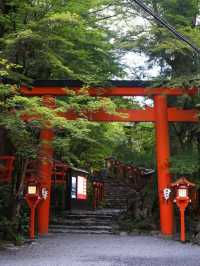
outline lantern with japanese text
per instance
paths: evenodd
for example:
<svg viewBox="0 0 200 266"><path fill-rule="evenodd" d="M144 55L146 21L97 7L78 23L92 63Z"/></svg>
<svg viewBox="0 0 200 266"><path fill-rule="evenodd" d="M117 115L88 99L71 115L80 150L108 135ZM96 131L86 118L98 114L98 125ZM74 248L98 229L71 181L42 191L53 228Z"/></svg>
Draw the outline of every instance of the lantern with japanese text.
<svg viewBox="0 0 200 266"><path fill-rule="evenodd" d="M191 190L195 187L195 184L189 181L184 177L182 177L175 182L171 184L171 188L172 188L175 194L174 202L175 202L178 207L180 211L181 229L181 241L184 242L185 240L185 210L187 207L190 202L191 204L191 199L190 194Z"/></svg>

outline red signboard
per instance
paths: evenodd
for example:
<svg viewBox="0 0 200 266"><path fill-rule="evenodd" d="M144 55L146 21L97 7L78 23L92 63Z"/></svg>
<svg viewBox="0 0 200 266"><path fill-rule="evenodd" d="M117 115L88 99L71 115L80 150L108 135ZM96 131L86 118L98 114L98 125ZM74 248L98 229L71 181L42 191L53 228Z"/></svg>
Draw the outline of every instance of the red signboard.
<svg viewBox="0 0 200 266"><path fill-rule="evenodd" d="M77 189L77 199L86 200L87 198L87 178L82 176L78 176Z"/></svg>

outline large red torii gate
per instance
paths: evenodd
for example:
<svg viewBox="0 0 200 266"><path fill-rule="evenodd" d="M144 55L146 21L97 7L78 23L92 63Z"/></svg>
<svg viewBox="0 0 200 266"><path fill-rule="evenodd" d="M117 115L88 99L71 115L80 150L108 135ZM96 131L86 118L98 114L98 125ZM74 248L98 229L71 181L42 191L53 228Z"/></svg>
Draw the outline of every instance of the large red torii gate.
<svg viewBox="0 0 200 266"><path fill-rule="evenodd" d="M181 88L170 88L164 87L150 88L150 83L142 81L110 81L104 86L96 86L88 88L88 92L90 96L110 97L111 96L148 96L153 98L155 107L138 110L131 110L121 109L116 111L126 115L109 114L102 110L93 112L83 111L84 117L91 121L118 122L154 122L156 130L157 171L158 173L158 187L160 210L160 222L161 232L165 235L173 235L173 206L171 201L166 202L163 198L163 190L170 185L171 181L169 170L169 160L170 156L168 122L199 122L197 109L185 110L167 106L167 96L180 96L184 94L194 95L198 92L196 88L191 88L187 89ZM77 94L81 93L82 83L78 81L60 80L61 81L51 80L47 81L36 81L33 87L21 86L21 94L28 96L42 96L44 105L51 107L55 106L55 97L71 95L71 89ZM53 154L52 142L54 137L52 129L48 128L43 128L40 133L41 145L41 155L45 158L40 163L39 174L42 183L48 188L50 193L51 187L52 164ZM42 202L39 209L38 218L39 233L42 235L48 233L49 217L50 195L47 200ZM74 120L80 117L77 113L73 111L58 114L69 120Z"/></svg>

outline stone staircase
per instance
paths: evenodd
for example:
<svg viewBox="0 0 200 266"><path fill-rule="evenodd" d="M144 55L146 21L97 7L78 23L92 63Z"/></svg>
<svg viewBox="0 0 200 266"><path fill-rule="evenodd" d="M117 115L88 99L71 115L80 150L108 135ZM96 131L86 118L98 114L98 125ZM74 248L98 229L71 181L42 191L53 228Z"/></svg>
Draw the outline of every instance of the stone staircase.
<svg viewBox="0 0 200 266"><path fill-rule="evenodd" d="M77 233L100 234L110 234L117 230L117 219L121 212L127 210L127 203L128 199L127 197L129 190L128 186L113 177L105 177L101 180L104 182L104 200L101 205L102 205L100 209L94 210L79 210L65 211L61 217L54 217L51 221L49 229L49 233Z"/></svg>
<svg viewBox="0 0 200 266"><path fill-rule="evenodd" d="M109 234L113 233L116 218L119 214L119 210L113 210L102 209L93 211L85 210L75 210L68 212L66 212L60 217L52 219L49 229L49 233L76 233L81 234L79 233L92 234Z"/></svg>
<svg viewBox="0 0 200 266"><path fill-rule="evenodd" d="M128 195L130 191L130 189L127 185L112 177L106 177L108 178L104 178L104 199L105 197L104 204L105 208L113 209L117 209L121 211L123 211L127 210L128 204Z"/></svg>

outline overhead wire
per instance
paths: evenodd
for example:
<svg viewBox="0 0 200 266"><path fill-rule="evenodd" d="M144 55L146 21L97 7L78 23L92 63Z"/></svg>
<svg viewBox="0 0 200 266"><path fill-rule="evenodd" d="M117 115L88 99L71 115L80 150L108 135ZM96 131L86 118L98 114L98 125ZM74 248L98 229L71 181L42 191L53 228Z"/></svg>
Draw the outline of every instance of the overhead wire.
<svg viewBox="0 0 200 266"><path fill-rule="evenodd" d="M194 44L187 38L182 34L177 31L176 28L175 28L157 14L150 8L144 4L144 3L139 0L130 0L130 1L135 3L147 13L150 15L163 26L166 28L175 35L178 39L182 41L191 47L196 53L200 54L200 48L198 47Z"/></svg>

